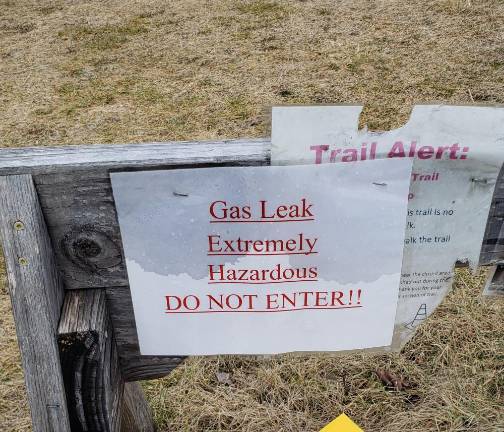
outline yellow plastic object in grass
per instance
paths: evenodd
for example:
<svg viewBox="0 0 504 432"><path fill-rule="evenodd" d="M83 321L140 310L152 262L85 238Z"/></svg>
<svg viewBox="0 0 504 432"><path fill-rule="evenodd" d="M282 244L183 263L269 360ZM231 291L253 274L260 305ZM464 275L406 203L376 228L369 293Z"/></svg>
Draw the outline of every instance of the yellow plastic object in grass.
<svg viewBox="0 0 504 432"><path fill-rule="evenodd" d="M323 428L320 432L363 432L363 430L352 421L347 415L343 413L330 423Z"/></svg>

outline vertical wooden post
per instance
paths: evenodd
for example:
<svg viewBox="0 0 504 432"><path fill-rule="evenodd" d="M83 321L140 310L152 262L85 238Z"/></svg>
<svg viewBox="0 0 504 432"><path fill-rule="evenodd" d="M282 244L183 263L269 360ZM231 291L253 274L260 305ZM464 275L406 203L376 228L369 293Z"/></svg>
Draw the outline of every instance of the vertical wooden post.
<svg viewBox="0 0 504 432"><path fill-rule="evenodd" d="M91 431L96 432L154 432L154 426L150 410L141 388L137 383L125 383L121 375L114 334L107 309L105 289L84 289L67 291L59 325L59 341L71 428L75 432Z"/></svg>
<svg viewBox="0 0 504 432"><path fill-rule="evenodd" d="M121 375L114 337L106 306L105 290L101 289L67 290L58 330L60 350L67 397L67 403L72 431L77 432L93 431L98 432L119 432L123 402L124 382Z"/></svg>
<svg viewBox="0 0 504 432"><path fill-rule="evenodd" d="M14 176L0 176L0 225L14 318L21 354L34 432L68 432L70 428L57 341L57 329L63 297L63 286L56 269L52 247L31 175L18 175Z"/></svg>
<svg viewBox="0 0 504 432"><path fill-rule="evenodd" d="M137 382L126 382L124 389L124 397L122 413L121 432L155 432L156 428L153 422L151 410L145 398L145 395L139 383Z"/></svg>
<svg viewBox="0 0 504 432"><path fill-rule="evenodd" d="M500 296L504 297L504 265L499 264L492 267L488 274L486 283L483 291L483 295L486 296L495 297Z"/></svg>

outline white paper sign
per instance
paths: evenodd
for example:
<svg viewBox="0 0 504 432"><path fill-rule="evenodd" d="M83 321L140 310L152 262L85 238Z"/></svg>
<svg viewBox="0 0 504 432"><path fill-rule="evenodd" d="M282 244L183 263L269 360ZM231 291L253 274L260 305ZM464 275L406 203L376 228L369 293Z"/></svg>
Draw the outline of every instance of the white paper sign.
<svg viewBox="0 0 504 432"><path fill-rule="evenodd" d="M496 179L504 159L504 108L457 106L423 106L414 106L409 120L403 127L387 132L375 133L357 129L362 106L306 106L274 107L272 115L272 164L327 164L337 169L346 164L383 158L414 160L410 191L405 243L404 262L396 321L395 344L397 348L406 342L415 330L440 303L451 286L455 262L459 260L477 266Z"/></svg>
<svg viewBox="0 0 504 432"><path fill-rule="evenodd" d="M410 159L344 165L337 169L331 166L255 167L235 167L116 173L111 176L126 258L141 352L148 355L267 354L297 351L335 351L387 346L391 343L398 293L411 165Z"/></svg>

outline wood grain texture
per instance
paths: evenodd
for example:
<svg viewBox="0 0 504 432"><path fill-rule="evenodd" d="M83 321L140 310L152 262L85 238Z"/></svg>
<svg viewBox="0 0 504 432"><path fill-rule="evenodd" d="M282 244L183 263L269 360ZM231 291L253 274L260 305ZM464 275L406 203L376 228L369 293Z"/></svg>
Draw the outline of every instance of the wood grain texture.
<svg viewBox="0 0 504 432"><path fill-rule="evenodd" d="M0 228L6 264L14 317L23 366L34 431L68 431L70 426L67 410L62 372L59 355L56 332L63 298L63 286L55 265L53 251L31 175L16 176L0 177Z"/></svg>
<svg viewBox="0 0 504 432"><path fill-rule="evenodd" d="M80 290L68 291L66 295L59 326L59 341L71 428L73 432L85 431L106 432L116 432L120 431L124 388L124 382L121 375L114 336L108 315L104 290Z"/></svg>
<svg viewBox="0 0 504 432"><path fill-rule="evenodd" d="M166 375L176 367L182 363L184 357L175 355L171 356L144 356L140 354L132 301L129 287L114 287L106 289L108 307L115 334L121 365L121 370L126 381L133 381L160 378Z"/></svg>
<svg viewBox="0 0 504 432"><path fill-rule="evenodd" d="M155 143L75 146L57 147L8 148L0 149L0 175L25 174L37 174L100 170L105 171L123 169L144 169L186 165L219 164L252 165L266 162L269 158L271 145L269 139L243 139L235 140L191 142L177 142Z"/></svg>
<svg viewBox="0 0 504 432"><path fill-rule="evenodd" d="M134 382L125 383L122 418L121 427L121 432L130 432L134 431L143 432L154 432L156 429L153 422L151 409L146 400L145 395L140 385Z"/></svg>
<svg viewBox="0 0 504 432"><path fill-rule="evenodd" d="M504 297L504 265L496 265L491 268L488 273L486 285L483 291L483 296L498 297Z"/></svg>
<svg viewBox="0 0 504 432"><path fill-rule="evenodd" d="M35 182L51 236L56 247L56 257L67 289L73 289L94 287L98 288L112 286L128 286L128 281L122 251L122 244L108 171L87 173L62 173L36 176Z"/></svg>

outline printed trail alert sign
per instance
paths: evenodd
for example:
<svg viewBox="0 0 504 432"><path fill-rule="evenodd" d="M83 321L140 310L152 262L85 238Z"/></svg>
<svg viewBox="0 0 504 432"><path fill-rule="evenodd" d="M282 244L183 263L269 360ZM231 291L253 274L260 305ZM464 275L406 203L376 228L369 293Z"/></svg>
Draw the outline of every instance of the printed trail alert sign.
<svg viewBox="0 0 504 432"><path fill-rule="evenodd" d="M397 349L409 340L417 328L439 305L451 287L456 262L464 262L474 267L478 264L496 181L504 161L504 109L500 107L418 105L413 108L410 119L400 128L380 133L357 129L362 106L296 106L274 107L272 111L272 147L271 160L273 165L298 164L326 164L337 168L348 163L356 166L369 160L386 159L398 160L409 159L413 160L404 249L404 255L397 310L393 348Z"/></svg>
<svg viewBox="0 0 504 432"><path fill-rule="evenodd" d="M141 352L146 355L269 354L298 351L334 351L389 346L392 339L399 287L411 166L409 159L347 164L335 170L334 166L236 167L114 173L111 177L125 252Z"/></svg>

